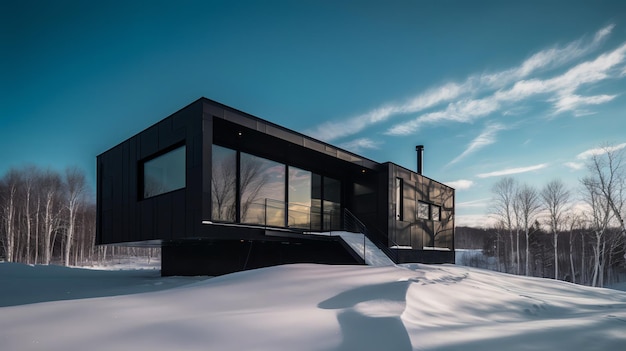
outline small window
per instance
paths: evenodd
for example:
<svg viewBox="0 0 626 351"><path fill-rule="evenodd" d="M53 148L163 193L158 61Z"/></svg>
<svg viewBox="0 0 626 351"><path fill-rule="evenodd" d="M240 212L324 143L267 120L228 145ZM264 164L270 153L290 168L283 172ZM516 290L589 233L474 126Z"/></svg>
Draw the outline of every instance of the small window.
<svg viewBox="0 0 626 351"><path fill-rule="evenodd" d="M430 210L430 206L429 204L424 202L418 201L418 211L417 215L418 219L423 219L427 220L431 218L429 218Z"/></svg>
<svg viewBox="0 0 626 351"><path fill-rule="evenodd" d="M143 163L143 198L148 198L186 187L186 147L182 146L149 160Z"/></svg>
<svg viewBox="0 0 626 351"><path fill-rule="evenodd" d="M440 221L441 211L441 206L431 205L431 219L434 221Z"/></svg>
<svg viewBox="0 0 626 351"><path fill-rule="evenodd" d="M403 221L403 179L399 178L395 178L395 195L396 199L395 208L395 212L396 220Z"/></svg>

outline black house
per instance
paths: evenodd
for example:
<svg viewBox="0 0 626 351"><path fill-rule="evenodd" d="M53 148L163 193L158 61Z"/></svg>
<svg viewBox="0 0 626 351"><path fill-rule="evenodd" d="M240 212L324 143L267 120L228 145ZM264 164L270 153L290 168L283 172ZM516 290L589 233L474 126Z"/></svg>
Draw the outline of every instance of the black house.
<svg viewBox="0 0 626 351"><path fill-rule="evenodd" d="M201 98L179 111L98 156L97 163L97 244L112 244L162 247L162 275L214 275L278 264L304 262L339 264L362 264L364 259L348 247L339 237L329 234L339 231L361 232L395 262L454 263L454 189L420 174L423 148L418 146L418 173L389 162L379 163L205 98Z"/></svg>

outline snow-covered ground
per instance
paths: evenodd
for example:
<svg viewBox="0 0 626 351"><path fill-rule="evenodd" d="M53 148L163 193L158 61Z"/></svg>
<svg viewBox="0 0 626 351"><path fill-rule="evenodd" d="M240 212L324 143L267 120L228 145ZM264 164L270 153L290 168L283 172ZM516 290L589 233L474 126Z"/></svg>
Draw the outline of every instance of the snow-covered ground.
<svg viewBox="0 0 626 351"><path fill-rule="evenodd" d="M69 268L0 263L0 305L0 343L0 350L344 350L626 350L626 292L586 287L545 279L521 277L454 265L413 265L380 267L362 266L333 266L309 264L286 265L236 273L214 278L159 277L156 270L99 271Z"/></svg>

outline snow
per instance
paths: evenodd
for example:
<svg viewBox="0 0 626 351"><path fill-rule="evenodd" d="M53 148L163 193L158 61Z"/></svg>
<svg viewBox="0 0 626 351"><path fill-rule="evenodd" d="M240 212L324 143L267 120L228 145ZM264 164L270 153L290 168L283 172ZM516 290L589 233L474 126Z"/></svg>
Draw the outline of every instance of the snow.
<svg viewBox="0 0 626 351"><path fill-rule="evenodd" d="M626 350L626 291L585 287L547 279L522 277L461 266L411 264L400 266L335 266L311 264L285 265L235 273L214 278L200 277L159 277L155 270L127 270L105 271L0 263L0 311L0 350L390 350Z"/></svg>

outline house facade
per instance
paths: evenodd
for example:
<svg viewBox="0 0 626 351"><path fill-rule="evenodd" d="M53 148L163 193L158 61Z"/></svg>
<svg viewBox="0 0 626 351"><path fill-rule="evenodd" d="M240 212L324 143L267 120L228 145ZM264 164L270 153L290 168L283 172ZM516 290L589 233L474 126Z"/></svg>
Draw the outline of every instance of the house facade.
<svg viewBox="0 0 626 351"><path fill-rule="evenodd" d="M278 264L304 262L339 264L358 264L364 261L332 232L343 231L361 231L395 262L454 263L454 189L411 170L389 162L379 163L208 99L202 98L116 146L97 156L97 244L111 244L162 247L162 275L214 275ZM421 168L422 148L418 148L418 168Z"/></svg>

